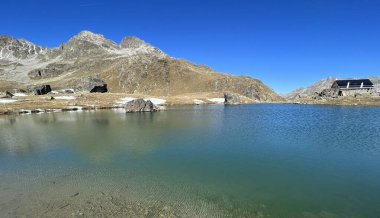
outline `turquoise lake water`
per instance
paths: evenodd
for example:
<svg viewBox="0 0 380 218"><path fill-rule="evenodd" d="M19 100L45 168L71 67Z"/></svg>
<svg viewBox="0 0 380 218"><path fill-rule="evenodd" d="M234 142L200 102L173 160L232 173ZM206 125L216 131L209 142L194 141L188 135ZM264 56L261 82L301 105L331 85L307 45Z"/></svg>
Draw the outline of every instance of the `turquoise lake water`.
<svg viewBox="0 0 380 218"><path fill-rule="evenodd" d="M110 110L86 112L72 112L0 117L0 217L160 217L264 217L380 217L380 107L291 105L271 104L255 104L253 105L227 106L220 105L173 107L158 113L127 114L122 110Z"/></svg>

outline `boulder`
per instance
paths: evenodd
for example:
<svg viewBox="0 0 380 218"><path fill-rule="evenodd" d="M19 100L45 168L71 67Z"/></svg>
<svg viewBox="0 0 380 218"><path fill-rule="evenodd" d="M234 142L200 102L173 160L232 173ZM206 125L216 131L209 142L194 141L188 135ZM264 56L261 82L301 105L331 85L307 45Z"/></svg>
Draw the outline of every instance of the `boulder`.
<svg viewBox="0 0 380 218"><path fill-rule="evenodd" d="M323 98L334 98L338 97L339 93L339 90L338 89L330 88L329 89L325 89L321 92L317 94L316 95Z"/></svg>
<svg viewBox="0 0 380 218"><path fill-rule="evenodd" d="M77 84L76 89L78 91L83 91L93 93L93 92L97 92L104 93L108 91L107 86L104 81L98 78L92 77L87 77L85 78L84 78Z"/></svg>
<svg viewBox="0 0 380 218"><path fill-rule="evenodd" d="M158 108L149 100L145 101L144 99L135 99L133 100L128 102L125 107L127 112L154 112L158 111Z"/></svg>
<svg viewBox="0 0 380 218"><path fill-rule="evenodd" d="M0 98L12 98L14 95L11 93L7 91L6 90L5 95L0 96Z"/></svg>
<svg viewBox="0 0 380 218"><path fill-rule="evenodd" d="M12 98L14 95L11 93L7 91L6 90L5 97L6 98Z"/></svg>
<svg viewBox="0 0 380 218"><path fill-rule="evenodd" d="M98 92L100 93L104 93L108 91L107 86L107 84L105 84L101 86L94 86L94 88L90 90L90 93Z"/></svg>
<svg viewBox="0 0 380 218"><path fill-rule="evenodd" d="M224 95L225 100L225 104L231 105L235 104L239 104L241 103L239 95L231 92L225 92Z"/></svg>
<svg viewBox="0 0 380 218"><path fill-rule="evenodd" d="M36 95L43 95L47 94L52 91L51 86L49 85L29 85L27 88L29 92L31 92L35 94Z"/></svg>

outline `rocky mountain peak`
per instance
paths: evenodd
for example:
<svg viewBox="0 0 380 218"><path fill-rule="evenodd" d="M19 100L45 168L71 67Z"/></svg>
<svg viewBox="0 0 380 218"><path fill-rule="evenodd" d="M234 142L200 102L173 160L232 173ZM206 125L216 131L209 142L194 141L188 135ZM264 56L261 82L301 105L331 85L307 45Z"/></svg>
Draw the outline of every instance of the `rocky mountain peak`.
<svg viewBox="0 0 380 218"><path fill-rule="evenodd" d="M151 45L140 39L134 36L128 36L124 38L123 38L120 44L121 48L129 48L133 49L134 48L138 48L144 46L151 46Z"/></svg>
<svg viewBox="0 0 380 218"><path fill-rule="evenodd" d="M39 54L46 53L47 49L47 48L42 46L38 46L24 39L16 39L12 37L5 35L0 35L0 60L12 61L16 61L22 59L36 58Z"/></svg>
<svg viewBox="0 0 380 218"><path fill-rule="evenodd" d="M127 36L122 39L119 46L120 46L122 53L127 54L133 55L138 54L147 54L162 58L168 57L168 55L159 49L144 41L134 36Z"/></svg>
<svg viewBox="0 0 380 218"><path fill-rule="evenodd" d="M13 40L13 38L7 35L0 35L0 45L1 47L7 44Z"/></svg>
<svg viewBox="0 0 380 218"><path fill-rule="evenodd" d="M71 38L70 41L73 40L81 40L90 42L95 43L103 43L108 40L101 34L97 34L87 30L83 30L76 35Z"/></svg>
<svg viewBox="0 0 380 218"><path fill-rule="evenodd" d="M139 55L153 55L160 58L164 58L168 56L159 49L136 37L131 37L133 36L126 37L121 41L120 45L115 43L115 42L106 38L101 34L97 34L87 30L84 30L79 33L71 38L67 43L63 43L60 47L60 51L63 58L67 59L84 57L89 58L101 57L105 56L122 57L129 57Z"/></svg>
<svg viewBox="0 0 380 218"><path fill-rule="evenodd" d="M105 38L103 34L97 34L87 30L84 30L79 33L71 38L68 42L61 45L61 49L63 52L63 56L67 58L87 56L91 56L111 52L119 49L119 46L114 42Z"/></svg>

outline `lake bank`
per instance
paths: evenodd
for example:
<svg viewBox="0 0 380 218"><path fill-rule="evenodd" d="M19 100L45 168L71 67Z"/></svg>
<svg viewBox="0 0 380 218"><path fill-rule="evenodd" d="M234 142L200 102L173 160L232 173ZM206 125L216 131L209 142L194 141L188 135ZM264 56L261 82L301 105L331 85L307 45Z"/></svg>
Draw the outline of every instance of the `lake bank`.
<svg viewBox="0 0 380 218"><path fill-rule="evenodd" d="M213 92L211 93L190 93L182 95L172 96L156 96L140 94L112 93L86 93L64 94L31 95L19 96L7 99L0 99L4 102L0 102L0 115L13 114L21 114L49 112L88 110L111 109L124 108L125 103L133 99L142 98L151 100L154 104L159 106L182 105L216 104L223 104L224 100L223 93ZM256 101L246 97L241 98L242 103L254 103Z"/></svg>
<svg viewBox="0 0 380 218"><path fill-rule="evenodd" d="M308 98L302 98L295 100L289 100L288 103L299 104L305 104L324 105L340 105L345 106L343 105L350 106L380 106L380 97L370 97L362 96L358 97L346 96L339 96L341 97L331 98L322 98L318 99Z"/></svg>
<svg viewBox="0 0 380 218"><path fill-rule="evenodd" d="M215 104L223 104L224 100L223 93L214 92L212 93L190 93L182 95L172 96L156 96L140 94L112 93L88 93L58 94L36 95L17 95L12 98L0 99L0 115L9 115L67 111L95 110L124 108L125 103L132 99L140 98L149 99L155 104L159 105L163 110L165 106L186 105ZM380 106L380 97L376 98L358 97L348 97L330 98L316 99L308 98L290 101L261 102L245 97L241 96L241 104L264 103L295 104L335 105L362 106Z"/></svg>

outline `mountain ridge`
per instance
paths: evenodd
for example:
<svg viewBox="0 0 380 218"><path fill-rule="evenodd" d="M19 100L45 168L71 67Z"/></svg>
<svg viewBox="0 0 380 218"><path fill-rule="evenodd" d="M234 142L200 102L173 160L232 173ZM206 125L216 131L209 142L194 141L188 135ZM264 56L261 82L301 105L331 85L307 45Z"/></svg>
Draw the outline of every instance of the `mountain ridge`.
<svg viewBox="0 0 380 218"><path fill-rule="evenodd" d="M199 92L216 92L231 91L261 101L274 101L282 98L259 80L245 76L239 76L217 72L207 66L194 64L186 60L174 58L165 53L161 50L138 38L132 36L124 37L119 44L106 38L102 35L86 30L75 35L58 47L50 48L24 42L20 39L15 39L11 37L0 36L0 80L3 84L7 82L23 85L32 84L50 84L55 87L60 88L74 87L81 78L88 76L95 76L101 78L108 84L110 92L170 95Z"/></svg>

